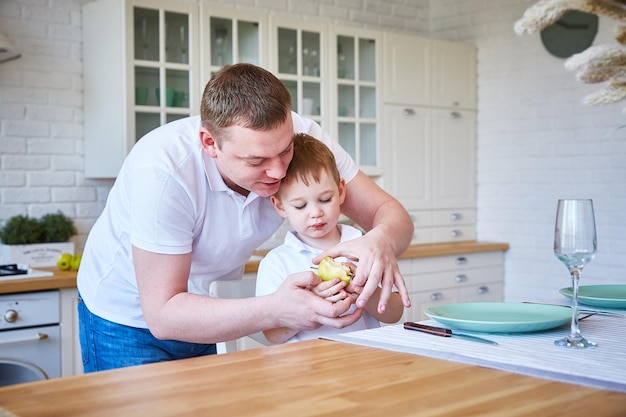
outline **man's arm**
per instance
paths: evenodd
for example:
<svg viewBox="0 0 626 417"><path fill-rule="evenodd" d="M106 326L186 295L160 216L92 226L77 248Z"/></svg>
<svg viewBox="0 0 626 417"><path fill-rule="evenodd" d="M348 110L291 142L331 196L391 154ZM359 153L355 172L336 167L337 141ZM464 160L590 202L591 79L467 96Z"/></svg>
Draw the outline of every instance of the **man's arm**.
<svg viewBox="0 0 626 417"><path fill-rule="evenodd" d="M153 253L133 247L133 258L139 295L144 316L150 330L156 338L171 339L197 343L213 343L236 339L260 331L281 327L307 330L317 328L321 325L327 325L338 328L342 328L353 323L360 318L362 310L358 309L352 314L340 316L350 308L351 300L347 299L336 303L329 302L312 293L307 287L320 283L320 279L313 271L290 275L276 292L270 295L241 299L223 299L187 293L187 285L191 262L191 254L177 255L168 255Z"/></svg>
<svg viewBox="0 0 626 417"><path fill-rule="evenodd" d="M357 176L347 184L346 198L341 211L368 232L363 237L342 243L316 257L312 262L317 263L325 256L337 257L342 255L359 262L354 279L355 285L365 286L357 301L357 306L364 307L380 283L382 288L378 308L379 313L384 312L394 284L401 295L404 306L410 307L410 301L404 280L397 265L397 257L407 249L413 236L413 223L406 209L394 198L379 187L361 171Z"/></svg>

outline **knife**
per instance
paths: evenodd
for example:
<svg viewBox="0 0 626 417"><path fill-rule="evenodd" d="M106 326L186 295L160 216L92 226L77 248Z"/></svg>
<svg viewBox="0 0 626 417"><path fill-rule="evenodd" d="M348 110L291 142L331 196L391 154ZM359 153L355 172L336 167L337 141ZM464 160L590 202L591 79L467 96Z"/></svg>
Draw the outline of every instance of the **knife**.
<svg viewBox="0 0 626 417"><path fill-rule="evenodd" d="M600 310L583 309L579 308L578 311L579 314L588 314L605 316L618 317L624 317L624 314L620 313L613 312ZM535 302L525 301L522 303L529 304L546 305L573 308L569 305L555 304Z"/></svg>
<svg viewBox="0 0 626 417"><path fill-rule="evenodd" d="M454 332L450 329L437 327L413 322L404 322L404 328L408 330L412 330L419 331L443 337L458 337L474 341L479 342L485 343L493 345L497 345L498 343L494 341L475 336L459 333Z"/></svg>

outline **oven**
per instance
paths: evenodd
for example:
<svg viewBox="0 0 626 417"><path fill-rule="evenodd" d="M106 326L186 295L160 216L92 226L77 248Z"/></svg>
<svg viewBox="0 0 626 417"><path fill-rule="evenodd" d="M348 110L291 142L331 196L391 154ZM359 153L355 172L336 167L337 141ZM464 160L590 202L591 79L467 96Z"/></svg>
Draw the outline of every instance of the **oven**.
<svg viewBox="0 0 626 417"><path fill-rule="evenodd" d="M60 301L60 295L58 290L0 295L0 362L0 386L60 377L61 373Z"/></svg>

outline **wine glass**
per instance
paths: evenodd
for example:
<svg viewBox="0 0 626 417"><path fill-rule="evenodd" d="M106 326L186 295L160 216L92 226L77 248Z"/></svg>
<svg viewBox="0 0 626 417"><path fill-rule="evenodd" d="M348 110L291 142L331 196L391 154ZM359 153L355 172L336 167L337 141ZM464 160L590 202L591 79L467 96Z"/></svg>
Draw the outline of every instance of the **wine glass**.
<svg viewBox="0 0 626 417"><path fill-rule="evenodd" d="M573 290L573 301L570 335L555 341L555 345L560 346L579 348L595 347L596 343L586 340L581 334L578 322L578 296L579 280L583 269L594 257L597 250L597 243L593 203L591 199L562 199L558 201L556 221L555 225L554 252L557 258L564 263L570 272Z"/></svg>

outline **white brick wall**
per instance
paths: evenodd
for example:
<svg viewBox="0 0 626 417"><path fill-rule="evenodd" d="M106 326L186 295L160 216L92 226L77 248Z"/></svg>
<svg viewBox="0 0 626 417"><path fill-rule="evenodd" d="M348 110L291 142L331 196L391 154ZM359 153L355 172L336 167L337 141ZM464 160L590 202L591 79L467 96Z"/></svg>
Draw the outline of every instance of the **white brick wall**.
<svg viewBox="0 0 626 417"><path fill-rule="evenodd" d="M543 50L538 35L518 37L513 31L513 24L534 1L524 0L373 0L369 1L351 0L214 0L206 3L232 5L245 9L291 15L385 30L395 30L446 39L475 43L479 49L478 174L478 231L480 239L510 242L511 249L506 256L506 295L509 300L557 296L556 289L568 285L567 272L552 254L552 231L557 198L566 197L589 197L595 200L600 251L583 278L585 283L626 282L626 221L622 212L626 209L626 128L615 130L626 123L621 105L591 109L580 104L582 97L598 87L579 84L563 67L563 61L550 56ZM76 220L81 234L77 240L77 250L81 250L87 232L101 211L112 182L103 180L86 180L82 173L82 89L80 4L89 0L1 0L0 5L0 30L18 46L24 57L0 65L0 222L15 214L39 215L60 209ZM609 42L614 21L601 17L597 43Z"/></svg>

